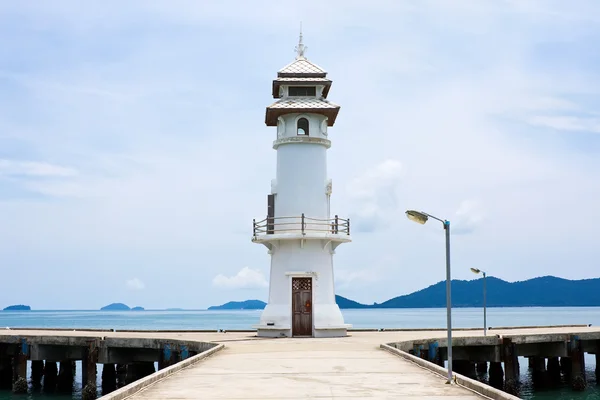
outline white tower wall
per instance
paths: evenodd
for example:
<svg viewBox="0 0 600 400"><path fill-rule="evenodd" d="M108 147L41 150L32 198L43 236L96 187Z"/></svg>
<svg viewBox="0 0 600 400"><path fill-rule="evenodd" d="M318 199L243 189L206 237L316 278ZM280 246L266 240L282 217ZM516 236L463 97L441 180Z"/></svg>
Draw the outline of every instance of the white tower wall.
<svg viewBox="0 0 600 400"><path fill-rule="evenodd" d="M328 212L326 191L327 183L327 163L326 148L322 145L301 143L281 145L277 150L277 186L275 200L275 217L292 216L299 216L303 213L308 217L325 219L329 217Z"/></svg>

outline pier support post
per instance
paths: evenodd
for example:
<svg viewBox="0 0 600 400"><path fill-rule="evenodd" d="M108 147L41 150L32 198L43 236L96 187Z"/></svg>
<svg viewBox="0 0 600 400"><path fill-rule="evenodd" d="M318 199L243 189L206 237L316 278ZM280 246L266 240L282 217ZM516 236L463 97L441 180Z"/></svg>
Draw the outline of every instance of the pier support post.
<svg viewBox="0 0 600 400"><path fill-rule="evenodd" d="M116 364L117 384L117 388L121 388L127 384L127 365L125 364Z"/></svg>
<svg viewBox="0 0 600 400"><path fill-rule="evenodd" d="M131 383L137 380L145 377L155 372L154 362L134 362L127 365L127 378L126 380L127 384Z"/></svg>
<svg viewBox="0 0 600 400"><path fill-rule="evenodd" d="M518 389L519 369L518 358L516 352L515 347L510 338L503 338L503 356L505 375L504 392L518 396L519 388Z"/></svg>
<svg viewBox="0 0 600 400"><path fill-rule="evenodd" d="M45 393L52 393L56 390L58 377L58 370L57 363L53 361L45 361L44 368L44 380L43 385Z"/></svg>
<svg viewBox="0 0 600 400"><path fill-rule="evenodd" d="M84 350L82 364L82 400L92 400L97 398L97 387L96 389L97 372L98 350L95 341L89 341L87 346Z"/></svg>
<svg viewBox="0 0 600 400"><path fill-rule="evenodd" d="M547 382L546 361L544 357L533 356L529 358L532 371L532 378L533 382L536 387L545 387Z"/></svg>
<svg viewBox="0 0 600 400"><path fill-rule="evenodd" d="M595 357L596 365L595 372L597 384L600 385L600 344L598 344L597 353L596 351Z"/></svg>
<svg viewBox="0 0 600 400"><path fill-rule="evenodd" d="M489 384L493 387L502 390L504 385L504 373L501 362L490 362L489 373Z"/></svg>
<svg viewBox="0 0 600 400"><path fill-rule="evenodd" d="M572 363L570 357L561 357L560 360L560 365L561 371L566 378L570 380L571 375L572 371Z"/></svg>
<svg viewBox="0 0 600 400"><path fill-rule="evenodd" d="M13 393L18 394L22 394L27 393L28 389L27 376L27 361L29 349L29 346L25 340L22 340L20 345L16 349L15 354L13 358Z"/></svg>
<svg viewBox="0 0 600 400"><path fill-rule="evenodd" d="M583 391L587 387L585 376L585 366L584 353L581 348L581 343L578 337L574 335L575 336L571 336L569 350L571 361L571 385L574 391Z"/></svg>
<svg viewBox="0 0 600 400"><path fill-rule="evenodd" d="M73 389L74 373L73 368L73 364L71 360L60 361L60 366L58 376L57 390L62 393L71 393Z"/></svg>
<svg viewBox="0 0 600 400"><path fill-rule="evenodd" d="M8 354L8 345L0 343L0 389L11 389L12 385L13 379L12 358Z"/></svg>
<svg viewBox="0 0 600 400"><path fill-rule="evenodd" d="M44 362L41 360L33 360L35 361L31 361L31 379L32 385L36 388L42 387L41 386L41 382L44 372Z"/></svg>
<svg viewBox="0 0 600 400"><path fill-rule="evenodd" d="M103 364L102 375L102 394L103 396L117 389L117 374L115 364Z"/></svg>
<svg viewBox="0 0 600 400"><path fill-rule="evenodd" d="M453 360L453 371L457 373L473 379L476 378L475 363L467 360Z"/></svg>
<svg viewBox="0 0 600 400"><path fill-rule="evenodd" d="M547 371L548 381L552 384L556 384L560 383L561 373L561 369L559 359L558 357L549 357L547 363Z"/></svg>
<svg viewBox="0 0 600 400"><path fill-rule="evenodd" d="M488 363L486 362L480 362L476 364L476 371L480 374L482 375L488 372Z"/></svg>

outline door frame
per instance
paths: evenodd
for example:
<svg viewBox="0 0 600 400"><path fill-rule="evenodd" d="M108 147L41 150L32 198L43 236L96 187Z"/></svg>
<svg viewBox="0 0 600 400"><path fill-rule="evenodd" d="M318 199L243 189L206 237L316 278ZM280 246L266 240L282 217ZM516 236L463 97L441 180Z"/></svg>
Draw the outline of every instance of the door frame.
<svg viewBox="0 0 600 400"><path fill-rule="evenodd" d="M288 275L289 279L288 285L289 291L290 306L289 310L290 314L290 337L294 337L293 332L294 315L293 308L293 295L292 282L294 278L311 278L311 337L314 337L315 328L314 327L315 304L314 303L315 279L314 273L301 273L285 273Z"/></svg>

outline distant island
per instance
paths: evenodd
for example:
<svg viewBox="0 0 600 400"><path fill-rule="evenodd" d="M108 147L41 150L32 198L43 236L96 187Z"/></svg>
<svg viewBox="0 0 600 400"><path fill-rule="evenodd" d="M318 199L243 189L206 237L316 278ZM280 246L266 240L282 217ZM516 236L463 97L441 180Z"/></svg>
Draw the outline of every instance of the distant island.
<svg viewBox="0 0 600 400"><path fill-rule="evenodd" d="M131 311L142 311L146 310L144 308L140 306L136 306L136 307L131 308Z"/></svg>
<svg viewBox="0 0 600 400"><path fill-rule="evenodd" d="M105 306L100 309L102 311L127 311L131 310L131 308L125 304L121 303L112 303L106 306Z"/></svg>
<svg viewBox="0 0 600 400"><path fill-rule="evenodd" d="M493 277L487 276L486 307L577 307L600 306L600 278L579 280L570 280L549 276L540 277L518 282L509 282ZM374 308L442 308L446 306L446 296L445 281L441 281L426 288L407 295L398 296L379 304L375 303L370 305L359 303L336 294L336 302L341 309ZM452 306L457 308L464 307L483 307L483 278L475 280L452 280ZM208 310L223 310L264 309L266 303L259 300L248 300L239 302L229 302L222 305L209 307Z"/></svg>
<svg viewBox="0 0 600 400"><path fill-rule="evenodd" d="M27 305L11 305L9 306L4 308L3 311L30 311L31 309L31 307Z"/></svg>
<svg viewBox="0 0 600 400"><path fill-rule="evenodd" d="M250 310L265 309L266 303L262 301L258 300L247 300L239 302L232 301L219 306L212 306L207 309L209 310Z"/></svg>

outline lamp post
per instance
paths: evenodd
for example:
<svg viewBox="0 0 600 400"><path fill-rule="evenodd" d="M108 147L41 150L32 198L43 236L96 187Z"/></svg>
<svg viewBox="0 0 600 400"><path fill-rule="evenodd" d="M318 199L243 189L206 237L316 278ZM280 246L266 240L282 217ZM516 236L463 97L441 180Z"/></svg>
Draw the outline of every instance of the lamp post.
<svg viewBox="0 0 600 400"><path fill-rule="evenodd" d="M473 273L477 274L482 273L483 275L483 300L484 320L484 336L488 335L487 334L486 310L486 272L476 268L470 268Z"/></svg>
<svg viewBox="0 0 600 400"><path fill-rule="evenodd" d="M447 337L448 343L447 347L448 357L448 377L447 384L452 384L452 333L451 310L451 277L450 254L450 222L436 217L426 213L412 210L407 210L406 214L409 219L420 224L425 224L429 218L432 218L441 222L442 222L445 231L446 247L446 295L447 317Z"/></svg>

